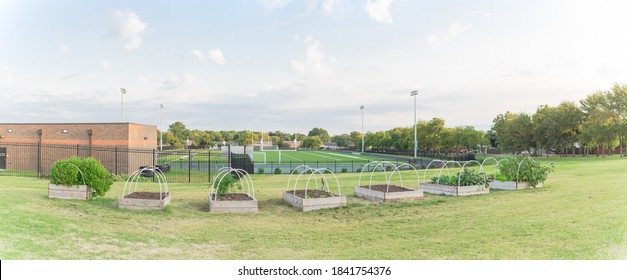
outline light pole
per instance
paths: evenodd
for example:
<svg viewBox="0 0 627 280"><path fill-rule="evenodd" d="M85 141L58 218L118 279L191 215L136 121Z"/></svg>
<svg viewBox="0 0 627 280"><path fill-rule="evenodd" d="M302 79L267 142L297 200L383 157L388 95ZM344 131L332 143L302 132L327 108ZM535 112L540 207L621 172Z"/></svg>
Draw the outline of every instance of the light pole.
<svg viewBox="0 0 627 280"><path fill-rule="evenodd" d="M409 95L414 97L414 156L416 159L417 155L418 146L417 137L417 129L416 110L416 97L418 94L418 92L419 91L415 90L410 93L411 94Z"/></svg>
<svg viewBox="0 0 627 280"><path fill-rule="evenodd" d="M124 120L124 108L123 103L124 105L124 99L123 97L126 93L126 89L124 88L120 88L121 98L121 122L125 121Z"/></svg>
<svg viewBox="0 0 627 280"><path fill-rule="evenodd" d="M164 106L163 104L160 104L160 128L159 126L160 134L160 151L162 151L163 134L162 125L162 113Z"/></svg>
<svg viewBox="0 0 627 280"><path fill-rule="evenodd" d="M364 153L364 105L361 105L360 108L362 115L362 122L361 133L362 138L361 153Z"/></svg>

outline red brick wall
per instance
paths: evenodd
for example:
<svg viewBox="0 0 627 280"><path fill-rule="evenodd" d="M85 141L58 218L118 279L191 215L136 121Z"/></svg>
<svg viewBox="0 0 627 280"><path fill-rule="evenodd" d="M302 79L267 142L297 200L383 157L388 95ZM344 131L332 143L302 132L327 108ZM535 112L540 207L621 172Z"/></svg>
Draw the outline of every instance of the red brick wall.
<svg viewBox="0 0 627 280"><path fill-rule="evenodd" d="M103 156L112 154L105 152L93 152L90 146L118 148L122 151L129 149L138 149L151 150L157 148L157 130L156 126L127 123L34 123L27 124L11 123L0 123L0 146L2 142L23 143L37 143L39 139L38 129L42 131L41 139L43 144L59 144L64 146L57 148L47 148L42 150L40 172L47 173L54 161L76 155L83 157L92 156L100 160L110 171L114 172L113 158ZM37 149L28 148L18 149L14 146L7 146L7 169L15 169L32 170L33 166L37 166ZM119 152L117 155L118 165L117 169L119 174L130 174L140 166L153 164L151 158L143 156L139 157L131 156L127 152ZM68 145L81 146L75 149ZM88 135L90 129L93 136ZM62 132L67 129L67 133Z"/></svg>
<svg viewBox="0 0 627 280"><path fill-rule="evenodd" d="M35 123L31 124L6 124L0 123L0 141L23 142L37 142L39 139L38 130L42 129L42 143L51 143L77 145L114 146L132 148L152 149L157 147L157 131L156 126L145 125L130 123L63 123L53 124L43 123L39 124ZM90 143L89 130L93 130L92 143ZM63 133L64 128L68 133Z"/></svg>

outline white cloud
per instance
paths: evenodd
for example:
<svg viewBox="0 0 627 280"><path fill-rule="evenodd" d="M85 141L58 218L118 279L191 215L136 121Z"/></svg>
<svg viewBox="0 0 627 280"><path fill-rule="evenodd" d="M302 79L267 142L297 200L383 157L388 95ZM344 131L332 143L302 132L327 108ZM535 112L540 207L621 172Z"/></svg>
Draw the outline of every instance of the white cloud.
<svg viewBox="0 0 627 280"><path fill-rule="evenodd" d="M260 0L261 3L264 8L264 10L269 11L274 10L272 9L282 8L288 4L289 4L290 0Z"/></svg>
<svg viewBox="0 0 627 280"><path fill-rule="evenodd" d="M142 42L141 33L146 30L147 24L139 19L138 15L131 11L126 11L112 10L112 18L110 24L110 28L111 34L117 38L120 38L126 41L124 45L124 49L129 50L133 50L138 49Z"/></svg>
<svg viewBox="0 0 627 280"><path fill-rule="evenodd" d="M492 14L491 12L484 10L479 10L475 11L475 13L483 16L486 17L486 18L491 16Z"/></svg>
<svg viewBox="0 0 627 280"><path fill-rule="evenodd" d="M223 54L219 48L217 49L213 49L209 51L208 55L208 59L216 63L216 64L223 65L225 64L225 60Z"/></svg>
<svg viewBox="0 0 627 280"><path fill-rule="evenodd" d="M160 83L159 86L162 89L168 90L177 88L183 84L181 80L177 76L171 75L173 76L168 77L168 79Z"/></svg>
<svg viewBox="0 0 627 280"><path fill-rule="evenodd" d="M197 57L195 58L199 61L205 60L203 59L205 58L203 52L197 49L195 49L190 52L194 57Z"/></svg>
<svg viewBox="0 0 627 280"><path fill-rule="evenodd" d="M327 60L325 54L322 52L319 41L314 39L312 36L309 36L304 39L304 42L308 45L306 53L305 62L299 61L294 59L290 60L289 64L291 71L302 78L320 77L324 75L328 69L328 66L336 62L336 59L333 57Z"/></svg>
<svg viewBox="0 0 627 280"><path fill-rule="evenodd" d="M67 53L69 53L70 49L69 48L64 42L60 42L60 47L62 51L62 52Z"/></svg>
<svg viewBox="0 0 627 280"><path fill-rule="evenodd" d="M472 25L464 23L460 21L453 21L450 26L448 32L435 34L431 32L427 37L427 44L431 47L433 51L438 51L445 44L453 40L455 36L461 33L470 29Z"/></svg>
<svg viewBox="0 0 627 280"><path fill-rule="evenodd" d="M290 69L296 74L301 77L305 77L306 75L306 67L305 63L295 60L290 60Z"/></svg>
<svg viewBox="0 0 627 280"><path fill-rule="evenodd" d="M12 74L7 66L3 66L4 78L1 84L0 85L9 85L13 83L15 79L14 78L13 74Z"/></svg>
<svg viewBox="0 0 627 280"><path fill-rule="evenodd" d="M385 23L392 23L393 20L389 10L393 0L368 0L364 6L364 10L368 13L370 18L378 22Z"/></svg>
<svg viewBox="0 0 627 280"><path fill-rule="evenodd" d="M113 65L111 61L104 59L102 59L101 62L102 67L107 71L111 69Z"/></svg>

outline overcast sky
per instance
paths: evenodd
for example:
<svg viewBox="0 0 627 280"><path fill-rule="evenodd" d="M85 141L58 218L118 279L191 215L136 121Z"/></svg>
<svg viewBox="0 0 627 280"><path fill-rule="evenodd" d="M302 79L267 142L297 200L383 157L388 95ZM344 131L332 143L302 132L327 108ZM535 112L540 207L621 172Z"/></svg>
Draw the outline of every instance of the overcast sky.
<svg viewBox="0 0 627 280"><path fill-rule="evenodd" d="M508 111L533 113L539 104L555 105L564 100L578 101L594 91L609 89L613 83L627 83L627 1L594 1L502 0L498 1L338 0L130 1L59 1L0 0L0 122L120 122L121 87L126 88L124 121L159 125L159 105L163 103L163 126L179 120L192 129L215 130L276 130L305 133L313 127L325 127L332 135L361 129L361 105L365 106L365 131L376 131L413 125L413 99L409 92L418 89L417 114L419 120L443 117L447 126L472 125L479 129L488 130L495 115Z"/></svg>

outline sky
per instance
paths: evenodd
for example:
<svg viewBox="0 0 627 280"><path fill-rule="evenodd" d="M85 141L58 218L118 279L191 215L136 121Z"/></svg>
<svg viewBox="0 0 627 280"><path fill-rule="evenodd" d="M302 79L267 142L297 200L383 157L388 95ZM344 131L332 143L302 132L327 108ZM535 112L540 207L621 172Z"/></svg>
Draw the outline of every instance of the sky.
<svg viewBox="0 0 627 280"><path fill-rule="evenodd" d="M190 129L276 131L307 133L313 127L325 127L332 135L361 130L363 105L364 131L376 131L413 126L414 99L409 93L417 89L416 112L418 120L444 119L447 127L470 125L482 130L488 130L495 116L506 111L533 113L539 105L557 106L561 101L577 101L596 91L610 89L614 83L627 83L627 38L625 34L627 1L505 0L498 1L398 0L298 0L168 1L0 0L0 122L132 122L166 127L179 120ZM124 116L120 112L123 98Z"/></svg>

